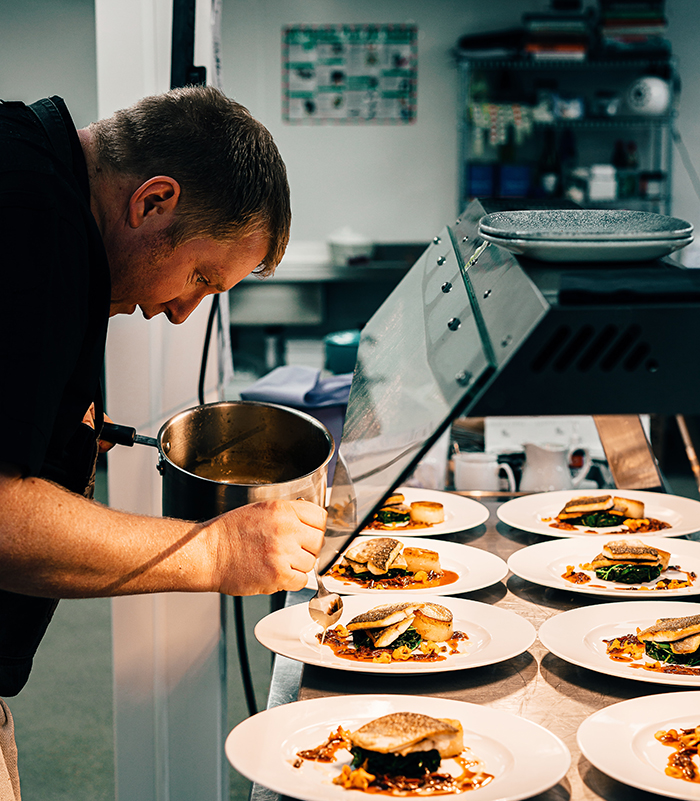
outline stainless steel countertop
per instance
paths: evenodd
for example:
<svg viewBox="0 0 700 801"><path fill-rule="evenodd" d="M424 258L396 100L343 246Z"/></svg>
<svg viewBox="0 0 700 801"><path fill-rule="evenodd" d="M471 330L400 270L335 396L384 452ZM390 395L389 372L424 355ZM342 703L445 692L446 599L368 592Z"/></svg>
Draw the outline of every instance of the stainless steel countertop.
<svg viewBox="0 0 700 801"><path fill-rule="evenodd" d="M284 657L276 657L268 706L325 696L371 693L412 694L452 698L508 711L545 727L564 741L571 752L572 764L566 776L557 786L535 797L547 801L601 799L612 801L645 801L659 796L626 786L600 772L582 756L576 742L577 729L584 719L598 710L618 701L659 693L677 691L681 688L606 676L568 663L549 653L537 639L528 652L502 663L473 669L419 676L361 674L299 664ZM488 588L460 596L514 611L532 622L536 629L546 620L561 611L602 602L585 595L533 585L509 573L503 581ZM497 520L498 501L481 498L491 512L488 522L474 529L441 538L488 550L506 560L514 551L549 538L515 530ZM254 783L250 794L251 801L281 801L282 797ZM307 601L312 592L305 590L288 596L288 604Z"/></svg>

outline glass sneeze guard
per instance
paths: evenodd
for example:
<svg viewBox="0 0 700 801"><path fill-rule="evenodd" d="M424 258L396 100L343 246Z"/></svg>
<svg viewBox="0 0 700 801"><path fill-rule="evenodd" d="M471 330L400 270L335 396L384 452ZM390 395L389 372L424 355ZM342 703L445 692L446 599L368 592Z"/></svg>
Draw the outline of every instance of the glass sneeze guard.
<svg viewBox="0 0 700 801"><path fill-rule="evenodd" d="M326 570L354 535L364 527L389 493L407 477L465 403L481 389L495 368L488 341L485 346L467 289L463 259L454 242L454 232L446 227L434 240L362 331L358 354L329 505L325 542L319 560L320 570Z"/></svg>

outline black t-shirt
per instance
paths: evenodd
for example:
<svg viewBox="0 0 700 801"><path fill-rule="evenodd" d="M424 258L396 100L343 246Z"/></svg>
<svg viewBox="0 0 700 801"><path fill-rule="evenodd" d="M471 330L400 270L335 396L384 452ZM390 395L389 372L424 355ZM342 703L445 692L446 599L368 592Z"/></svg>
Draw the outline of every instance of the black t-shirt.
<svg viewBox="0 0 700 801"><path fill-rule="evenodd" d="M77 133L63 102L54 98L68 135L72 170L63 164L36 117L24 104L0 104L0 224L5 302L0 317L0 375L4 376L5 391L0 394L0 460L18 465L26 475L44 476L80 493L83 488L72 486L66 465L73 458L68 451L86 410L95 399L102 367L109 310L109 271L103 244L90 209L87 169Z"/></svg>
<svg viewBox="0 0 700 801"><path fill-rule="evenodd" d="M107 257L91 210L87 168L76 129L61 98L53 97L58 118L48 129L69 145L63 155L33 112L22 103L0 103L0 253L4 302L0 314L0 372L3 388L0 397L0 461L18 466L24 474L50 479L73 491L83 493L95 436L82 422L83 416L98 394L109 313L110 285ZM0 592L0 695L13 695L22 688L31 667L31 660L53 612L55 601L4 592Z"/></svg>

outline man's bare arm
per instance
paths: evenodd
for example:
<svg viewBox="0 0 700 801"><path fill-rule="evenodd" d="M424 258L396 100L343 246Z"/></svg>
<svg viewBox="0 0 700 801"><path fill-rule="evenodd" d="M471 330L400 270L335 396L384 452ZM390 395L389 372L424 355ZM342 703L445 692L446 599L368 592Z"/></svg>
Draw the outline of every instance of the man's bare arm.
<svg viewBox="0 0 700 801"><path fill-rule="evenodd" d="M56 598L105 596L172 591L212 591L235 595L271 593L281 589L296 590L304 586L322 542L326 511L307 501L276 501L247 505L201 524L127 513L111 509L39 478L23 478L13 466L0 466L0 588L25 594Z"/></svg>

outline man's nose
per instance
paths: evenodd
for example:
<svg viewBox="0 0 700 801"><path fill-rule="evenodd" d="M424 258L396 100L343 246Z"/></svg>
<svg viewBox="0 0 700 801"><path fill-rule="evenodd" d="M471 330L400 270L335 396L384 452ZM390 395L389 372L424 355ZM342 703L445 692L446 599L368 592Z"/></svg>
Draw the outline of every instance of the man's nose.
<svg viewBox="0 0 700 801"><path fill-rule="evenodd" d="M204 296L196 296L188 299L178 299L171 301L166 304L166 313L170 321L174 324L179 324L184 323L201 302Z"/></svg>

